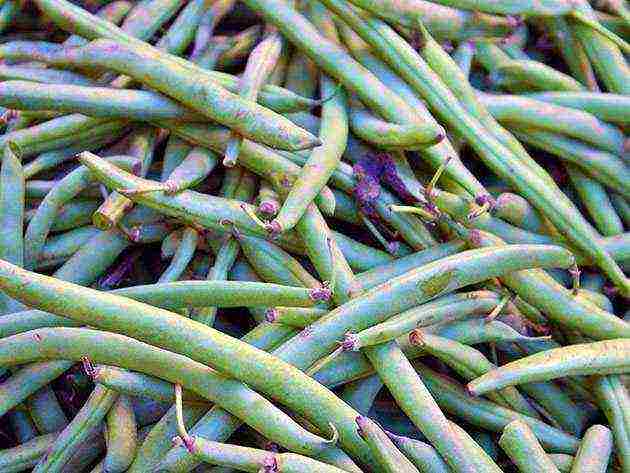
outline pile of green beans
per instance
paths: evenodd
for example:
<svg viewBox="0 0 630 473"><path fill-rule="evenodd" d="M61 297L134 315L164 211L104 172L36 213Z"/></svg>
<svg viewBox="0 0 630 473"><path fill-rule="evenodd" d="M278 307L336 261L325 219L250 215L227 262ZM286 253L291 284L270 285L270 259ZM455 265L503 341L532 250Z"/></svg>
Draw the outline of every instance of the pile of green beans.
<svg viewBox="0 0 630 473"><path fill-rule="evenodd" d="M620 0L109 0L0 0L0 473L232 473L496 473L630 473L630 137L630 6Z"/></svg>

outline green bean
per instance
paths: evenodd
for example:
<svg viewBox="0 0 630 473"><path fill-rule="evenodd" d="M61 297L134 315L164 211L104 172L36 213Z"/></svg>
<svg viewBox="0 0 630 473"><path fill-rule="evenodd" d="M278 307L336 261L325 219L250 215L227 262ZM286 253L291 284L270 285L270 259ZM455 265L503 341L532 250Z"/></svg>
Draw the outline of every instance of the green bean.
<svg viewBox="0 0 630 473"><path fill-rule="evenodd" d="M520 472L525 473L531 473L543 471L553 473L559 471L540 445L535 435L526 423L521 420L516 420L511 422L505 427L499 440L499 444L517 467Z"/></svg>
<svg viewBox="0 0 630 473"><path fill-rule="evenodd" d="M561 16L571 12L575 8L574 4L567 0L551 0L535 1L529 0L525 1L515 0L501 1L493 0L438 0L437 3L461 9L508 15L543 16Z"/></svg>
<svg viewBox="0 0 630 473"><path fill-rule="evenodd" d="M56 357L63 352L63 357L78 360L87 352L93 362L113 364L135 370L142 369L146 374L157 375L172 382L181 382L193 391L202 396L218 402L259 431L273 440L290 449L310 455L333 448L329 442L305 430L265 399L238 381L228 378L207 367L184 356L156 348L125 336L88 329L66 328L56 328L30 332L2 340L14 347L12 362L7 351L7 362L12 363L17 360ZM32 339L40 335L43 343L34 348L17 348ZM103 341L101 349L88 350L99 338ZM125 353L129 356L121 358L119 353ZM71 347L67 342L70 338L73 342ZM152 351L155 355L149 356Z"/></svg>
<svg viewBox="0 0 630 473"><path fill-rule="evenodd" d="M563 473L571 473L571 466L573 462L574 458L573 456L564 454L548 454L549 459L553 462L557 469Z"/></svg>
<svg viewBox="0 0 630 473"><path fill-rule="evenodd" d="M368 142L384 148L398 148L415 149L419 147L432 146L436 144L445 137L445 132L440 132L430 125L399 125L386 122L373 115L366 109L357 104L353 104L349 114L350 124L352 130L356 136Z"/></svg>
<svg viewBox="0 0 630 473"><path fill-rule="evenodd" d="M524 83L529 88L533 88L544 91L561 91L578 92L585 91L585 87L573 78L550 67L540 62L529 60L511 60L509 63L503 64L491 73L491 80L499 86L503 86L512 82Z"/></svg>
<svg viewBox="0 0 630 473"><path fill-rule="evenodd" d="M618 46L612 43L608 38L604 37L587 25L571 21L571 25L579 41L585 50L593 66L598 77L609 92L626 95L630 88L627 80L630 74L630 70L626 61ZM588 4L580 4L580 10L596 21L596 16Z"/></svg>
<svg viewBox="0 0 630 473"><path fill-rule="evenodd" d="M556 47L570 71L571 75L591 91L599 91L596 76L587 54L571 27L569 20L565 17L548 17L540 19L546 31L551 37Z"/></svg>
<svg viewBox="0 0 630 473"><path fill-rule="evenodd" d="M38 431L43 434L51 433L55 433L62 430L68 425L68 421L56 398L55 394L49 385L40 389L27 400L25 404L29 411L32 419Z"/></svg>
<svg viewBox="0 0 630 473"><path fill-rule="evenodd" d="M391 438L394 443L415 465L421 471L428 473L448 473L451 471L448 466L440 456L438 452L430 445L425 443L408 437L400 436L387 432L387 435Z"/></svg>
<svg viewBox="0 0 630 473"><path fill-rule="evenodd" d="M246 171L240 168L235 169L229 168L226 172L220 193L225 197L246 201L250 201L253 196L255 185L254 177ZM233 267L240 251L240 246L238 241L229 234L223 240L220 246L215 250L216 256L214 263L208 272L206 278L208 280L227 280L229 271ZM216 317L217 307L207 307L193 312L192 318L207 325L212 326Z"/></svg>
<svg viewBox="0 0 630 473"><path fill-rule="evenodd" d="M535 270L526 270L503 275L500 280L515 293L528 303L545 313L547 319L596 339L611 339L627 337L630 333L630 326L614 315L592 306L587 307L577 301L570 291L560 284L556 283L550 276L543 271ZM495 245L500 244L501 240L489 234L476 231L473 237L475 246Z"/></svg>
<svg viewBox="0 0 630 473"><path fill-rule="evenodd" d="M204 11L208 8L209 4L208 0L194 0L189 2L181 11L167 32L159 40L156 45L157 48L170 52L171 54L178 55L182 54L190 43L194 40L195 33L200 24Z"/></svg>
<svg viewBox="0 0 630 473"><path fill-rule="evenodd" d="M473 394L481 394L508 386L519 384L526 382L545 381L565 376L595 374L608 374L623 373L628 371L628 342L622 338L584 344L578 344L549 350L529 356L502 366L481 376L469 383L468 388Z"/></svg>
<svg viewBox="0 0 630 473"><path fill-rule="evenodd" d="M267 29L267 35L261 41L252 51L248 57L246 66L239 83L239 90L238 95L248 100L256 102L258 94L263 84L271 73L278 60L285 41L282 35L275 28L271 27ZM237 136L232 132L231 136L228 140L223 164L228 167L234 166L237 160L240 148L242 144L242 138Z"/></svg>
<svg viewBox="0 0 630 473"><path fill-rule="evenodd" d="M623 223L617 214L607 193L603 185L585 175L581 170L568 164L566 168L573 188L577 193L581 201L584 205L599 232L604 236L612 236L623 233Z"/></svg>
<svg viewBox="0 0 630 473"><path fill-rule="evenodd" d="M49 63L54 64L58 63L95 66L103 66L131 76L142 81L147 85L163 92L211 119L227 125L244 136L278 148L294 150L307 149L318 145L319 140L276 113L256 104L249 103L206 77L197 76L193 78L185 68L162 53L129 43L118 43L104 38L92 42L85 46L69 50L62 47L56 49L51 47L46 58ZM151 64L150 70L145 69L144 65ZM237 117L248 116L247 121Z"/></svg>
<svg viewBox="0 0 630 473"><path fill-rule="evenodd" d="M524 246L514 245L511 251L500 254L498 248L485 252L474 252L468 251L427 264L386 282L334 310L278 349L275 354L284 359L289 360L298 367L307 367L333 350L337 341L347 332L356 332L381 322L398 313L441 295L447 294L459 288L497 275L516 270L525 261L517 261L516 254L523 256ZM527 246L529 265L545 264L544 259L536 257L539 261L534 262L534 255L543 256L532 248ZM547 248L557 258L563 253ZM568 253L564 253L568 260L572 259ZM560 260L556 259L555 264L560 264ZM538 251L544 247L537 246Z"/></svg>
<svg viewBox="0 0 630 473"><path fill-rule="evenodd" d="M480 103L487 108L496 120L506 123L509 128L511 122L519 126L529 126L574 137L594 145L609 152L621 155L623 153L624 141L623 133L615 127L604 122L589 114L572 109L538 101L525 97L509 95L498 95L482 93L478 95Z"/></svg>
<svg viewBox="0 0 630 473"><path fill-rule="evenodd" d="M538 212L523 198L520 195L506 192L498 196L492 211L495 216L523 229L535 233L546 233L549 225L543 220Z"/></svg>
<svg viewBox="0 0 630 473"><path fill-rule="evenodd" d="M117 0L109 4L102 6L96 13L97 16L110 22L115 24L120 25L129 13L134 10L134 5L133 5L125 0ZM83 38L77 35L72 35L62 43L67 46L77 46L84 45L87 41ZM128 24L124 26L129 30L129 26Z"/></svg>
<svg viewBox="0 0 630 473"><path fill-rule="evenodd" d="M628 418L628 414L630 406L630 396L626 387L619 376L602 376L593 378L592 386L596 399L598 405L605 415L613 433L613 438L616 451L616 455L623 469L627 470L630 463L630 422Z"/></svg>
<svg viewBox="0 0 630 473"><path fill-rule="evenodd" d="M39 389L47 385L63 373L72 366L72 362L62 361L52 361L43 363L34 363L14 371L12 375L0 385L0 390L2 402L0 405L0 411L3 415L23 401Z"/></svg>
<svg viewBox="0 0 630 473"><path fill-rule="evenodd" d="M475 344L491 342L507 342L518 341L525 342L533 340L520 334L507 325L499 321L495 320L489 322L483 319L473 319L469 320L426 328L421 331L426 332L458 341L465 344ZM355 379L359 379L374 372L373 369L363 356L355 352L343 352L329 362L319 371L314 374L314 378L328 387L335 387ZM402 337L397 340L405 355L410 359L418 358L424 354L421 346L416 344L415 335L413 331L410 335Z"/></svg>
<svg viewBox="0 0 630 473"><path fill-rule="evenodd" d="M194 228L188 227L184 229L181 241L177 248L172 260L168 267L160 276L158 282L161 283L169 282L178 280L185 270L193 255L196 249L199 235L197 231Z"/></svg>
<svg viewBox="0 0 630 473"><path fill-rule="evenodd" d="M19 110L51 110L70 113L81 113L92 117L107 118L111 119L122 118L147 121L165 119L174 119L188 121L208 121L206 117L183 107L176 102L158 93L140 90L124 90L101 87L74 85L67 84L59 85L49 84L43 89L40 84L29 81L7 80L0 85L0 104Z"/></svg>
<svg viewBox="0 0 630 473"><path fill-rule="evenodd" d="M256 201L259 212L264 215L265 218L274 218L277 214L281 206L281 201L279 195L267 181L263 180L261 181ZM335 200L337 200L337 194L335 194Z"/></svg>
<svg viewBox="0 0 630 473"><path fill-rule="evenodd" d="M116 400L106 415L106 426L105 433L107 448L107 452L104 461L103 468L105 472L117 473L126 471L129 466L135 457L137 445L137 428L136 421L129 396L122 394Z"/></svg>
<svg viewBox="0 0 630 473"><path fill-rule="evenodd" d="M577 451L579 444L576 438L558 429L552 427L541 421L529 417L480 398L471 396L459 384L445 376L439 374L418 362L413 363L421 378L440 406L447 412L471 424L493 432L501 432L512 420L522 420L526 422L546 449L552 452L569 453L573 454Z"/></svg>
<svg viewBox="0 0 630 473"><path fill-rule="evenodd" d="M368 270L358 274L353 285L352 291L357 294L366 291L383 283L390 279L401 275L415 268L452 255L462 250L465 244L461 241L456 240L451 242L438 245L389 262L385 261L373 269Z"/></svg>
<svg viewBox="0 0 630 473"><path fill-rule="evenodd" d="M300 172L300 168L279 154L270 149L248 140L243 143L240 152L240 164L249 170L269 181L279 194L284 196ZM164 127L168 128L177 135L192 143L211 149L218 153L223 153L229 136L229 131L225 128L200 124L166 121L159 124ZM334 197L329 187L324 187L316 199L317 205L326 213L330 215L334 212Z"/></svg>
<svg viewBox="0 0 630 473"><path fill-rule="evenodd" d="M221 230L225 230L224 225L229 222L240 230L255 235L266 236L265 229L256 224L244 210L248 205L234 200L220 198L187 190L171 196L163 192L137 193L131 194L130 198L137 202L171 216L176 217L190 224ZM90 153L82 153L79 158L97 177L116 190L143 188L152 185L148 181L118 170L100 158ZM292 247L301 246L290 232L281 237L278 241L289 243Z"/></svg>
<svg viewBox="0 0 630 473"><path fill-rule="evenodd" d="M91 223L93 213L99 205L98 201L88 200L74 200L65 204L59 211L50 229L51 232L60 232L77 228L85 225ZM25 215L25 220L27 224L36 213L37 209L29 210Z"/></svg>
<svg viewBox="0 0 630 473"><path fill-rule="evenodd" d="M133 131L129 138L128 155L138 159L141 168L136 173L141 177L145 177L153 161L157 139L158 130L149 126L142 126ZM131 200L117 192L112 192L105 200L101 207L94 212L93 217L93 224L98 228L102 230L107 230L117 225L133 204Z"/></svg>
<svg viewBox="0 0 630 473"><path fill-rule="evenodd" d="M630 227L630 204L628 201L628 199L621 195L616 193L611 193L610 197L613 205L617 213L620 217L624 223L626 227Z"/></svg>
<svg viewBox="0 0 630 473"><path fill-rule="evenodd" d="M239 470L255 473L262 470L292 473L303 473L316 471L323 473L342 473L344 470L312 459L304 456L291 453L276 454L263 450L209 441L199 437L193 438L192 453L196 458L208 463L234 467Z"/></svg>
<svg viewBox="0 0 630 473"><path fill-rule="evenodd" d="M25 195L25 181L22 164L17 154L17 150L10 141L4 148L3 153L4 157L0 169L0 226L3 230L0 234L0 258L8 261L19 266L24 266L24 240L23 235ZM9 313L24 309L21 304L2 294L0 298L1 311Z"/></svg>
<svg viewBox="0 0 630 473"><path fill-rule="evenodd" d="M215 405L193 428L191 434L211 440L224 441L237 429L241 422L233 416ZM262 323L244 336L243 340L259 348L268 350L274 347L296 332L289 328L280 329L278 325ZM167 471L182 472L190 471L197 463L187 450L181 446L172 448L161 463Z"/></svg>
<svg viewBox="0 0 630 473"><path fill-rule="evenodd" d="M391 392L399 406L422 433L428 438L448 464L456 471L476 471L466 451L458 441L446 418L416 372L395 342L389 342L384 344L365 348L364 353L368 358L381 379Z"/></svg>
<svg viewBox="0 0 630 473"><path fill-rule="evenodd" d="M502 471L495 462L493 458L489 456L483 448L477 444L477 442L462 428L457 423L450 422L453 431L460 441L468 450L475 465L477 471L485 471L498 473Z"/></svg>
<svg viewBox="0 0 630 473"><path fill-rule="evenodd" d="M351 26L373 46L378 46L378 52L389 59L390 64L396 68L403 76L454 129L463 136L493 170L547 216L554 225L574 244L591 257L596 258L601 268L624 292L629 286L628 280L621 273L618 267L596 242L592 231L586 226L583 218L568 199L557 188L551 187L551 179L541 180L538 173L533 173L529 163L523 162L485 130L478 121L465 112L450 92L407 43L385 24L373 18L356 18L342 5L335 0L326 0L326 5L347 22L352 21ZM509 161L509 169L505 168Z"/></svg>
<svg viewBox="0 0 630 473"><path fill-rule="evenodd" d="M464 379L469 381L496 368L482 353L473 348L445 338L428 334L422 334L419 338L419 345L429 354L441 360L453 369ZM488 393L487 397L494 402L534 418L540 418L536 412L521 395L516 388L510 387L495 393Z"/></svg>
<svg viewBox="0 0 630 473"><path fill-rule="evenodd" d="M155 305L164 308L175 310L185 307L203 307L207 306L236 307L247 305L253 307L271 307L277 304L301 307L312 307L315 303L309 289L263 283L239 281L182 281L118 289L111 292ZM42 327L53 326L76 326L76 323L71 320L41 311L33 310L8 314L0 319L0 335L7 336ZM58 278L64 278L70 271L65 270L66 265L56 272ZM78 280L85 285L95 280L82 275ZM111 239L111 235L103 232L105 238ZM98 238L98 243L103 246L102 238ZM94 246L89 250L95 252Z"/></svg>
<svg viewBox="0 0 630 473"><path fill-rule="evenodd" d="M133 372L112 366L98 365L95 369L91 377L96 384L100 384L108 388L129 396L142 397L146 397L158 401L167 402L172 401L174 389L173 384L158 378L138 372ZM184 401L199 403L208 403L202 397L188 391L184 391Z"/></svg>
<svg viewBox="0 0 630 473"><path fill-rule="evenodd" d="M203 51L207 44L211 39L216 26L229 12L234 6L234 0L222 0L218 2L215 2L207 8L205 10L198 21L199 21L199 25L195 34L193 49L191 55L191 59L195 60Z"/></svg>
<svg viewBox="0 0 630 473"><path fill-rule="evenodd" d="M83 138L82 132L90 127L90 134L94 133L94 128L116 130L127 125L124 122L101 118L88 118L79 114L74 114L53 119L38 125L8 133L0 138L0 146L5 146L7 142L12 141L18 146L23 156L31 155L71 145Z"/></svg>
<svg viewBox="0 0 630 473"><path fill-rule="evenodd" d="M422 100L416 95L415 91L388 66L370 52L370 47L345 24L340 23L338 27L346 45L357 60L371 71L381 80L404 99L422 113L424 118L430 121L435 121ZM446 167L443 175L450 177L460 184L472 195L485 194L485 189L476 178L461 162L458 158L458 154L448 139L447 137L439 143L431 147L421 149L420 153L424 159L428 161L433 168L437 169L450 158L450 164Z"/></svg>
<svg viewBox="0 0 630 473"><path fill-rule="evenodd" d="M438 323L455 321L476 314L488 314L501 302L497 295L488 291L479 291L441 297L431 302L405 311L381 323L370 327L357 333L345 334L344 349L356 351L362 348L393 340L419 327L424 327Z"/></svg>
<svg viewBox="0 0 630 473"><path fill-rule="evenodd" d="M146 0L136 5L134 9L128 14L122 26L123 30L135 32L137 36L143 39L148 40L172 17L176 14L184 2L181 0ZM151 22L147 22L147 18L151 18Z"/></svg>
<svg viewBox="0 0 630 473"><path fill-rule="evenodd" d="M147 471L154 471L161 458L168 450L171 446L173 437L177 434L176 409L173 405L150 430L140 446L137 454L133 462L128 471L134 473L139 473ZM197 421L204 413L207 409L206 407L192 406L186 406L183 410L183 424L191 424Z"/></svg>
<svg viewBox="0 0 630 473"><path fill-rule="evenodd" d="M344 192L333 189L333 192L335 200L335 212L333 217L338 220L356 225L363 225L360 217L359 210L354 199L349 196Z"/></svg>
<svg viewBox="0 0 630 473"><path fill-rule="evenodd" d="M275 232L284 232L294 227L305 212L308 206L326 183L344 151L348 132L348 124L345 106L345 97L343 92L338 92L335 96L323 104L320 137L324 144L315 149L305 164L282 205L278 214L270 225ZM322 96L328 95L334 92L334 84L322 75Z"/></svg>
<svg viewBox="0 0 630 473"><path fill-rule="evenodd" d="M580 472L589 473L606 473L613 446L613 436L611 432L607 427L600 425L592 425L585 433L577 453L571 467L571 471L576 473Z"/></svg>
<svg viewBox="0 0 630 473"><path fill-rule="evenodd" d="M268 322L282 324L297 328L303 328L316 321L329 312L327 309L313 308L275 307L274 308L268 309L265 315Z"/></svg>
<svg viewBox="0 0 630 473"><path fill-rule="evenodd" d="M347 403L363 415L367 415L374 402L375 399L383 387L383 383L377 375L374 375L346 384L340 394L340 397Z"/></svg>
<svg viewBox="0 0 630 473"><path fill-rule="evenodd" d="M183 140L175 135L170 135L165 148L161 172L160 181L165 181L171 173L185 158L192 149L192 146L187 143Z"/></svg>
<svg viewBox="0 0 630 473"><path fill-rule="evenodd" d="M91 431L99 425L117 398L118 394L105 388L97 385L88 399L81 409L67 427L57 437L47 453L34 468L33 472L46 472L61 471L75 449L87 438Z"/></svg>
<svg viewBox="0 0 630 473"><path fill-rule="evenodd" d="M4 81L21 81L26 80L32 82L42 83L50 85L57 84L91 86L96 85L93 81L87 77L70 71L45 68L3 65L0 65L0 78Z"/></svg>
<svg viewBox="0 0 630 473"><path fill-rule="evenodd" d="M256 272L261 276L263 280L273 283L299 287L316 288L320 287L321 283L314 278L309 272L304 269L300 262L280 248L272 243L259 238L236 234L236 237L242 249L244 254Z"/></svg>
<svg viewBox="0 0 630 473"><path fill-rule="evenodd" d="M105 134L96 133L91 137L60 150L55 150L44 152L24 166L24 173L25 179L30 180L35 175L53 168L74 158L79 152L86 151L93 151L111 143L122 136L127 130L125 127L118 130L106 130Z"/></svg>
<svg viewBox="0 0 630 473"><path fill-rule="evenodd" d="M623 125L630 123L630 116L627 111L630 104L626 96L612 93L574 92L540 92L525 95L540 101L546 102L565 107L573 108L587 112L592 114L603 120Z"/></svg>
<svg viewBox="0 0 630 473"><path fill-rule="evenodd" d="M586 414L579 406L574 403L569 395L555 383L551 382L542 382L538 383L529 383L520 385L519 389L541 406L544 410L545 414L556 422L561 427L566 431L572 434L577 435L581 434L588 422ZM525 352L529 348L525 346Z"/></svg>
<svg viewBox="0 0 630 473"><path fill-rule="evenodd" d="M208 327L164 310L125 298L84 288L32 273L20 272L30 279L39 281L35 291L40 293L35 303L22 288L21 298L32 306L60 311L59 304L66 305L64 301L72 301L73 308L63 308L62 313L66 316L76 317L79 321L86 321L85 317L90 319L89 324L93 326L97 321L94 316L96 298L102 303L102 317L98 321L102 328L117 328L128 334L175 350L211 364L227 374L246 379L248 384L270 394L280 402L317 423L321 429L328 430L330 416L334 417L341 441L346 449L358 455L365 453L364 446L352 426L356 413L322 386L289 364ZM72 296L60 298L58 293L61 287L71 292ZM2 261L14 276L19 268ZM42 294L42 290L57 294L53 298ZM9 291L2 280L2 286L10 295L15 296L14 291ZM134 320L133 324L123 322L128 316ZM78 301L91 299L85 306ZM239 282L239 288L244 284Z"/></svg>
<svg viewBox="0 0 630 473"><path fill-rule="evenodd" d="M27 470L35 466L46 453L55 440L57 433L51 433L36 437L13 448L0 450L0 467L4 473L15 473Z"/></svg>
<svg viewBox="0 0 630 473"><path fill-rule="evenodd" d="M356 421L361 436L365 439L373 454L376 460L384 472L397 473L397 472L408 473L417 473L419 472L406 456L401 453L383 430L373 421L367 417L359 416Z"/></svg>
<svg viewBox="0 0 630 473"><path fill-rule="evenodd" d="M32 267L42 249L55 217L62 206L94 181L90 170L82 166L61 179L55 188L46 195L27 227L24 239L25 245L24 255L26 267ZM134 167L137 162L134 158L123 157L110 158L111 162L129 169Z"/></svg>

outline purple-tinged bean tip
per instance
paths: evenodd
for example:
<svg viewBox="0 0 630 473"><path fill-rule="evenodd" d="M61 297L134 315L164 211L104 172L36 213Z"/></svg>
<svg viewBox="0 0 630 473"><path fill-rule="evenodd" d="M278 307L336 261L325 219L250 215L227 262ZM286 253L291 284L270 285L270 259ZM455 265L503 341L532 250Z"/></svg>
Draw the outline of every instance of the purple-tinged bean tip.
<svg viewBox="0 0 630 473"><path fill-rule="evenodd" d="M265 228L268 233L271 237L276 237L282 233L282 228L279 222L275 220L272 221L267 223L266 222Z"/></svg>
<svg viewBox="0 0 630 473"><path fill-rule="evenodd" d="M332 296L332 292L330 288L324 285L316 288L312 288L310 291L310 298L314 301L329 301Z"/></svg>
<svg viewBox="0 0 630 473"><path fill-rule="evenodd" d="M358 434L362 437L364 437L364 431L363 429L367 426L368 420L366 417L362 416L357 416L355 419L358 428L357 429Z"/></svg>
<svg viewBox="0 0 630 473"><path fill-rule="evenodd" d="M259 207L259 211L264 214L269 216L273 216L277 214L279 210L279 207L277 203L269 201L265 201L260 203Z"/></svg>
<svg viewBox="0 0 630 473"><path fill-rule="evenodd" d="M278 312L275 308L270 308L265 311L265 317L266 321L270 323L273 323L277 320Z"/></svg>
<svg viewBox="0 0 630 473"><path fill-rule="evenodd" d="M268 455L263 459L262 464L262 471L265 473L275 473L279 471L278 468L278 464L276 459L274 455Z"/></svg>
<svg viewBox="0 0 630 473"><path fill-rule="evenodd" d="M346 351L357 351L358 349L358 339L356 335L356 334L351 333L347 333L344 338L344 339L341 344L343 350Z"/></svg>
<svg viewBox="0 0 630 473"><path fill-rule="evenodd" d="M478 395L479 394L475 393L470 384L472 383L469 383L465 385L465 390L469 396L470 395L472 397L478 397Z"/></svg>
<svg viewBox="0 0 630 473"><path fill-rule="evenodd" d="M416 330L411 331L408 336L409 342L410 344L415 345L422 345L424 342L422 335L420 331L416 329Z"/></svg>

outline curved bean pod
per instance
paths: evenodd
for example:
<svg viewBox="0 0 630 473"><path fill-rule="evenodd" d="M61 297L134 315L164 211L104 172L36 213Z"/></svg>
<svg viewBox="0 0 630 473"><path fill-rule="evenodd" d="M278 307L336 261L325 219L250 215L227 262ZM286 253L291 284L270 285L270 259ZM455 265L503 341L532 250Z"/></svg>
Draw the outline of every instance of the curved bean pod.
<svg viewBox="0 0 630 473"><path fill-rule="evenodd" d="M359 416L356 420L360 433L365 440L372 451L374 456L384 472L395 473L399 472L404 473L420 473L406 456L400 452L385 432L373 421L367 417Z"/></svg>
<svg viewBox="0 0 630 473"><path fill-rule="evenodd" d="M481 394L508 386L529 382L544 381L566 376L576 375L624 373L630 371L630 339L614 339L604 341L573 345L545 351L509 363L487 373L474 380L468 384L469 391L474 394Z"/></svg>
<svg viewBox="0 0 630 473"><path fill-rule="evenodd" d="M12 296L19 291L22 301L27 301L32 306L63 314L77 321L124 333L191 357L220 369L224 373L242 379L314 422L322 429L329 430L329 419L333 417L342 443L346 449L359 457L367 458L365 446L353 427L356 412L321 385L290 364L211 328L164 310L109 293L103 293L25 271L0 260L0 286ZM95 317L95 308L100 304L99 317ZM30 281L25 287L21 281Z"/></svg>
<svg viewBox="0 0 630 473"><path fill-rule="evenodd" d="M60 358L80 360L87 354L92 362L115 365L134 370L142 370L146 373L176 383L181 383L194 392L218 403L267 437L293 450L312 455L334 447L327 441L305 430L267 400L236 380L224 376L211 369L184 356L160 349L122 335L83 328L56 328L36 330L4 339L0 343L0 358L3 365L21 363L25 360ZM32 344L37 339L40 343ZM124 358L119 355L125 353Z"/></svg>

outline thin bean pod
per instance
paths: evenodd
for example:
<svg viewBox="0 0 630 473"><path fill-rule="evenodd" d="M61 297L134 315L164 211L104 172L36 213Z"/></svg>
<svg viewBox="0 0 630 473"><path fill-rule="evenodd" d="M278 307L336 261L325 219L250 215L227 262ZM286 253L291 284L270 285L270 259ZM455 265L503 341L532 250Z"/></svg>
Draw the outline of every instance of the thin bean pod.
<svg viewBox="0 0 630 473"><path fill-rule="evenodd" d="M630 348L630 342L625 339L617 339L583 344L578 344L549 350L529 356L502 366L474 380L468 384L468 389L475 394L481 394L508 386L519 384L526 382L545 381L565 376L576 375L626 373L630 368L630 358L627 353Z"/></svg>
<svg viewBox="0 0 630 473"><path fill-rule="evenodd" d="M538 442L535 435L531 430L526 423L520 420L514 420L505 427L499 440L499 444L522 473L531 473L543 471L552 473L554 472L559 473L559 471Z"/></svg>

